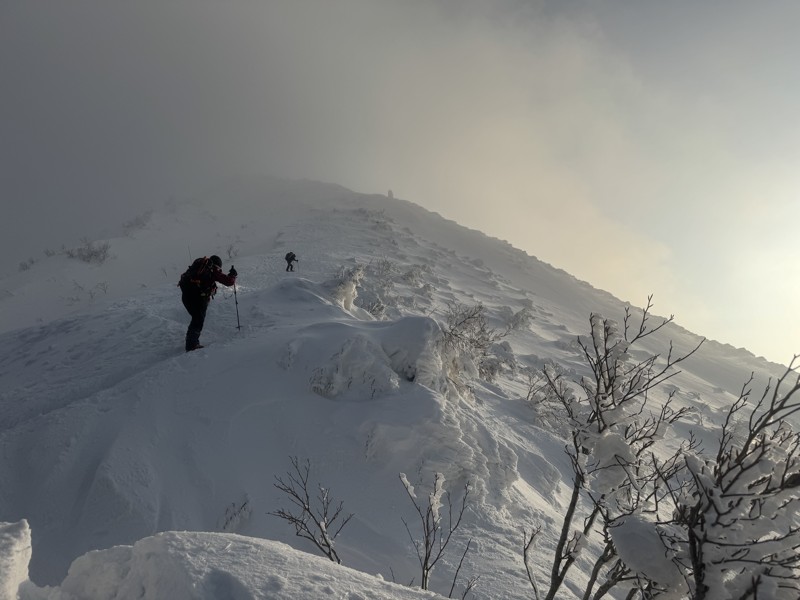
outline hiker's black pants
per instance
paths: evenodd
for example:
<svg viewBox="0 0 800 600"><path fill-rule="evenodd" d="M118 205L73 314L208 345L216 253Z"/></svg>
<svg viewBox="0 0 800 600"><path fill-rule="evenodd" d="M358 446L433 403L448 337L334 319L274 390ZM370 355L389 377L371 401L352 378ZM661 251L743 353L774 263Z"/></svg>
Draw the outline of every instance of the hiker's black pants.
<svg viewBox="0 0 800 600"><path fill-rule="evenodd" d="M187 352L196 349L199 345L199 339L202 331L209 302L209 298L192 291L182 291L182 302L191 317L191 321L186 334L185 348Z"/></svg>
<svg viewBox="0 0 800 600"><path fill-rule="evenodd" d="M291 261L287 261L287 264L286 271L293 271L293 265Z"/></svg>

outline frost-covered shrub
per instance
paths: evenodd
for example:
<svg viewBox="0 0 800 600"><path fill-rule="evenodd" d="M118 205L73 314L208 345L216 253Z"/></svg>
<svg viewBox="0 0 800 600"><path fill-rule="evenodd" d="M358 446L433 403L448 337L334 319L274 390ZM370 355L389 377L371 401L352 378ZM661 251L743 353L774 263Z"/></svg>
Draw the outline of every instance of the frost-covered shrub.
<svg viewBox="0 0 800 600"><path fill-rule="evenodd" d="M392 327L381 330L381 347L389 360L392 370L405 380L414 382L443 393L448 390L441 348L441 330L437 322L429 317L417 316L409 316L398 320Z"/></svg>
<svg viewBox="0 0 800 600"><path fill-rule="evenodd" d="M407 268L401 275L401 280L406 284L412 286L420 285L425 275L428 275L432 273L432 268L428 265L418 265L414 264Z"/></svg>
<svg viewBox="0 0 800 600"><path fill-rule="evenodd" d="M332 296L335 301L343 306L344 310L352 310L355 301L358 296L358 289L365 275L365 270L363 265L356 265L350 268L342 267L337 275L332 281L328 282L328 286L332 288Z"/></svg>
<svg viewBox="0 0 800 600"><path fill-rule="evenodd" d="M443 352L450 357L451 375L453 379L458 379L462 376L470 377L475 376L492 381L504 367L514 368L515 363L509 344L497 344L497 342L508 334L509 330L499 332L489 326L485 306L480 302L474 305L467 305L454 302L448 304L442 331Z"/></svg>
<svg viewBox="0 0 800 600"><path fill-rule="evenodd" d="M526 395L525 400L533 409L536 421L539 426L547 428L560 436L567 437L572 428L559 397L570 392L570 387L567 383L569 374L559 364L549 361L543 366L551 375L546 378L540 370L527 367L523 371ZM556 381L559 387L557 392L551 390L549 381Z"/></svg>
<svg viewBox="0 0 800 600"><path fill-rule="evenodd" d="M323 356L329 353L329 357L322 360L316 359L317 366L311 371L309 380L312 391L327 398L345 398L351 400L366 400L392 393L398 389L402 382L413 382L443 393L448 390L442 359L438 351L441 333L436 321L427 317L404 317L395 323L365 332L342 326L342 331L339 338L345 338L335 347L323 352ZM293 344L293 363L298 353L304 353L307 357L317 355L321 351L317 344L306 344L300 339Z"/></svg>
<svg viewBox="0 0 800 600"><path fill-rule="evenodd" d="M388 358L378 346L366 336L358 335L345 340L338 352L323 365L313 371L310 382L312 391L324 397L333 398L349 392L348 396L353 398L368 399L396 390L399 386L399 377L392 369Z"/></svg>
<svg viewBox="0 0 800 600"><path fill-rule="evenodd" d="M370 269L378 281L383 285L390 287L393 285L392 279L397 271L397 268L394 262L386 258L382 258L375 261L375 263L370 265Z"/></svg>
<svg viewBox="0 0 800 600"><path fill-rule="evenodd" d="M400 307L405 307L411 310L417 310L420 299L430 301L434 291L432 286L428 284L422 285L418 290L414 290L408 295L402 295L397 292L397 285L417 286L421 283L423 274L432 272L429 266L423 265L415 265L403 272L396 262L387 258L381 258L370 263L365 269L365 275L361 283L357 305L379 319L394 318L401 314Z"/></svg>
<svg viewBox="0 0 800 600"><path fill-rule="evenodd" d="M528 327L534 318L529 307L524 307L511 316L508 322L508 329L513 331L522 330Z"/></svg>
<svg viewBox="0 0 800 600"><path fill-rule="evenodd" d="M567 380L562 372L546 365L542 372L543 386L539 392L546 403L560 403L568 426L567 450L573 470L572 491L555 548L546 600L553 600L581 552L583 561L589 563L588 578L583 590L583 598L601 597L614 588L632 588L641 592L639 597L684 598L687 587L678 569L650 569L651 563L627 563L626 557L665 553L656 527L661 511L669 511L668 494L661 481L676 478L683 468L681 457L695 448L693 439L671 454L665 449L661 460L655 452L666 428L683 417L687 409L673 409L671 395L653 407L653 390L677 373L675 366L692 355L702 343L685 355L675 357L671 351L663 358L649 354L639 361L632 350L640 341L672 321L672 316L651 329L648 322L651 305L649 299L637 324L632 323L631 311L626 308L623 326L594 313L590 317L590 337L578 341L589 374L577 380ZM524 558L540 530L536 527L524 547ZM539 590L530 565L525 563L534 589ZM634 530L649 532L641 537L623 535ZM597 539L600 545L586 546L587 538ZM650 515L650 519L641 520L641 515Z"/></svg>
<svg viewBox="0 0 800 600"><path fill-rule="evenodd" d="M738 416L749 404L751 378L745 385L737 401L732 405L722 428L716 456L706 456L694 452L685 455L690 478L665 480L675 506L674 518L664 524L664 540L690 585L692 600L740 600L763 598L778 600L794 600L800 597L800 472L800 434L787 420L800 411L800 378L793 367L797 355L772 390L769 384L743 420Z"/></svg>
<svg viewBox="0 0 800 600"><path fill-rule="evenodd" d="M379 297L374 297L368 301L363 298L359 305L377 319L382 319L386 317L387 306Z"/></svg>
<svg viewBox="0 0 800 600"><path fill-rule="evenodd" d="M445 346L450 349L457 350L476 358L486 355L490 347L498 338L495 330L489 327L485 306L481 303L469 306L453 302L447 305L443 330L443 337Z"/></svg>
<svg viewBox="0 0 800 600"><path fill-rule="evenodd" d="M64 253L70 258L76 259L88 263L103 264L110 256L110 242L104 242L96 243L86 238L81 238L82 245L76 248L69 249L65 248Z"/></svg>
<svg viewBox="0 0 800 600"><path fill-rule="evenodd" d="M393 278L397 269L396 264L385 258L371 262L364 270L364 274L359 282L360 290L358 299L355 303L379 320L389 317L389 310L398 306L397 298L392 294L394 286Z"/></svg>
<svg viewBox="0 0 800 600"><path fill-rule="evenodd" d="M480 361L478 366L480 377L485 380L490 382L495 381L501 372L508 371L513 372L516 368L517 364L515 355L508 342L503 342L491 345L490 352Z"/></svg>

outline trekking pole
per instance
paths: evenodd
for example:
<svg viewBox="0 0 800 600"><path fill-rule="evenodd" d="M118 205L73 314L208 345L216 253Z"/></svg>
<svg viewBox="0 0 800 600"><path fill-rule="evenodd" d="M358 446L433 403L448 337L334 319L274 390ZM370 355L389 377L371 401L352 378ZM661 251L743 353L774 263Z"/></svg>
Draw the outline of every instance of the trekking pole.
<svg viewBox="0 0 800 600"><path fill-rule="evenodd" d="M235 301L236 310L237 318L237 330L240 330L241 328L239 317L238 300L235 281L233 285L233 286ZM230 268L233 268L233 264L232 267Z"/></svg>
<svg viewBox="0 0 800 600"><path fill-rule="evenodd" d="M238 300L236 290L236 286L235 283L233 287L234 289L234 293L236 309L237 319L237 330L240 330L241 328L239 317Z"/></svg>

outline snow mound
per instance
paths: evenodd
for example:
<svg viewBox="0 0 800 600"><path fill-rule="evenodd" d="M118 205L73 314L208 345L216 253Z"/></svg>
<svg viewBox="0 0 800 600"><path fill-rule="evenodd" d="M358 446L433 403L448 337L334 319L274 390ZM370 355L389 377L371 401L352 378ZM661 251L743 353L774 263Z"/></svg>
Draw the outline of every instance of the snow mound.
<svg viewBox="0 0 800 600"><path fill-rule="evenodd" d="M311 600L337 598L360 600L377 597L398 600L433 599L441 596L395 584L293 549L282 543L230 534L166 532L137 541L133 546L119 546L106 550L88 552L74 561L55 598L51 595L51 600L71 600L75 598L90 598L94 600L119 600L125 598L138 598L142 600L217 600L223 598L233 600ZM34 600L37 590L29 588L22 600Z"/></svg>
<svg viewBox="0 0 800 600"><path fill-rule="evenodd" d="M308 373L311 391L327 398L339 398L347 400L369 400L392 394L400 388L401 382L414 382L438 392L446 392L447 383L440 352L441 331L436 321L426 317L406 317L393 322L343 323L339 322L314 324L303 329L288 345L281 364L288 369L306 369Z"/></svg>

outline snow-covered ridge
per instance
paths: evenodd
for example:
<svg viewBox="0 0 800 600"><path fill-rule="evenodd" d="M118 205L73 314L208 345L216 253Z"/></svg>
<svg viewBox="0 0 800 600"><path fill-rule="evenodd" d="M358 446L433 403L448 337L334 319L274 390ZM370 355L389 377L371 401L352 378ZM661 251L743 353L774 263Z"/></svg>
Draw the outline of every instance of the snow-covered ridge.
<svg viewBox="0 0 800 600"><path fill-rule="evenodd" d="M144 600L248 599L295 600L299 598L321 598L333 595L354 599L380 597L401 600L420 600L439 596L376 578L299 551L279 542L223 533L167 532L143 539L130 546L118 546L110 549L90 552L75 560L59 589L42 590L27 581L25 553L30 557L30 537L26 522L15 524L0 524L0 554L16 559L16 563L2 562L4 581L9 586L0 589L3 598L51 598L55 597L106 600L137 598Z"/></svg>
<svg viewBox="0 0 800 600"><path fill-rule="evenodd" d="M310 559L283 546L314 552L281 520L268 514L286 502L273 483L290 468L289 456L309 459L314 480L329 488L355 516L336 543L345 565L403 583L418 577L416 559L403 521L415 517L397 474L406 472L418 490L427 490L440 472L455 492L469 481L473 498L457 548L436 571L432 589L447 594L454 565L469 538L475 540L464 570L481 578L475 598L530 598L520 554L521 529L536 521L551 527L543 543L541 567L569 491L561 484L570 468L559 433L542 427L526 399L525 372L553 361L580 374L583 365L574 339L588 330L590 311L620 318L623 303L498 241L464 229L405 202L355 194L333 185L273 182L222 187L212 195L226 198L224 215L199 205L179 205L145 218L124 237L109 240L111 257L101 264L88 264L57 254L0 283L0 409L0 522L29 522L32 535L31 581L21 587L28 596L58 598L126 598L137 585L153 598L320 598L347 590L351 599L433 597L312 559L317 579L307 574ZM704 346L669 384L679 400L695 408L688 426L702 432L722 415L752 370L762 382L783 369L719 344ZM447 304L484 304L491 326L501 329L520 311L528 311L532 320L506 338L495 381L454 382L441 350L441 323ZM187 318L174 283L193 255L219 254L240 273L236 296L223 287L210 307L200 352L182 353ZM679 352L695 346L699 336L671 325L645 342L647 351L663 352L671 340ZM282 257L290 249L298 254L297 272L286 273ZM22 524L7 548L25 549ZM161 534L173 530L217 533Z"/></svg>

